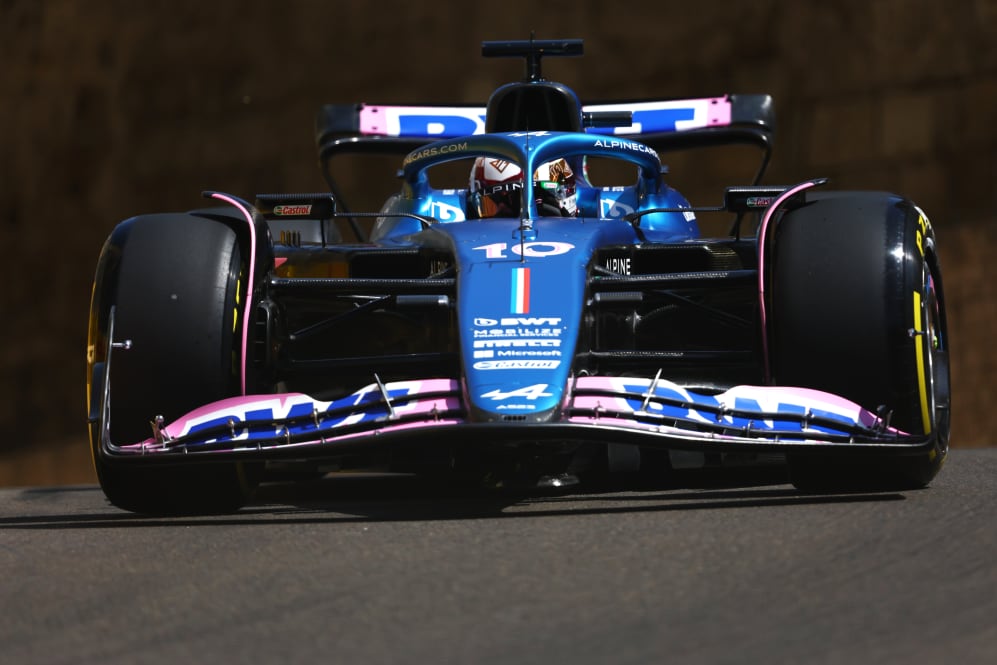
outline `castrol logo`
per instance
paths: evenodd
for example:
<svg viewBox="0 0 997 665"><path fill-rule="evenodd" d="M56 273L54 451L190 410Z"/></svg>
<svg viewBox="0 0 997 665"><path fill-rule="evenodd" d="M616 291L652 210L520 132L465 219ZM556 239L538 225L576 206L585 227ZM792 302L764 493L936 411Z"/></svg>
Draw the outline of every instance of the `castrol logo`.
<svg viewBox="0 0 997 665"><path fill-rule="evenodd" d="M309 215L312 209L312 205L280 205L274 207L273 212L274 215L283 216L294 216Z"/></svg>

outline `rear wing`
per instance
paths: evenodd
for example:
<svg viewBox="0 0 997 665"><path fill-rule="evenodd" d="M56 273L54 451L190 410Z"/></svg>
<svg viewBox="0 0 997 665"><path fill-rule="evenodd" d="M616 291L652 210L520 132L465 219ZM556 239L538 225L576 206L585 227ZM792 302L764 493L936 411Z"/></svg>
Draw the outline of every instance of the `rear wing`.
<svg viewBox="0 0 997 665"><path fill-rule="evenodd" d="M731 144L753 144L765 153L755 181L760 179L770 159L775 125L773 102L770 95L748 94L706 98L651 101L623 101L589 104L581 106L583 130L588 133L625 136L645 143L659 152ZM328 161L337 154L354 152L399 154L403 155L433 141L485 133L487 107L478 105L417 106L356 103L352 104L329 104L321 107L316 123L316 137L323 173L328 176Z"/></svg>
<svg viewBox="0 0 997 665"><path fill-rule="evenodd" d="M646 142L657 135L681 133L709 128L750 129L752 134L771 135L774 131L774 112L770 95L728 95L723 97L653 101L625 101L582 105L583 119L586 132L613 135L624 135ZM317 139L320 146L338 138L351 137L378 137L407 139L424 142L485 133L486 106L473 105L429 106L359 104L331 104L321 107L317 122ZM758 136L759 141L768 140Z"/></svg>

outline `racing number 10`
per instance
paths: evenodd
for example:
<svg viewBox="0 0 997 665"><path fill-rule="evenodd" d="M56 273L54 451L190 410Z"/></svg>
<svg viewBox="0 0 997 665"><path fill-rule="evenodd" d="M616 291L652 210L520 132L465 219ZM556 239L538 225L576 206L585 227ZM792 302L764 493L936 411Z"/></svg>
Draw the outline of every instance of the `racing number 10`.
<svg viewBox="0 0 997 665"><path fill-rule="evenodd" d="M485 251L487 259L500 259L509 258L506 252L511 250L512 253L523 257L540 258L568 253L575 248L573 244L561 242L553 242L533 241L531 242L510 244L506 243L496 243L472 248Z"/></svg>

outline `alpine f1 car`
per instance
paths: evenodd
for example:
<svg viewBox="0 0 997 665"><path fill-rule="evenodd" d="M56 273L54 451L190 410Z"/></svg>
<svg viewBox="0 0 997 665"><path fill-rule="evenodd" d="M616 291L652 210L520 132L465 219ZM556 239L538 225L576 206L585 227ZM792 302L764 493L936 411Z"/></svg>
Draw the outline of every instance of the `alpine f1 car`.
<svg viewBox="0 0 997 665"><path fill-rule="evenodd" d="M827 191L821 178L786 186L759 185L771 151L774 122L771 97L762 95L585 104L567 87L542 77L541 57L581 54L580 40L485 42L483 55L525 57L526 79L498 87L484 107L333 104L320 110L317 142L330 193L258 195L252 203L226 193L206 192L216 208L129 218L112 230L96 267L88 340L88 409L93 459L102 489L117 507L153 514L236 510L271 469L309 466L315 470L380 468L559 483L601 471L661 471L690 463L759 456L785 459L791 481L803 491L919 488L935 477L947 453L949 427L948 337L935 236L926 214L907 198L885 192ZM735 144L759 146L763 162L754 180L716 192L716 207L693 206L667 182L661 157L674 151ZM347 206L329 164L363 154L394 155L395 193L365 213ZM729 235L704 238L699 222L712 214L730 216ZM589 168L597 162L619 167L620 183L594 183ZM445 166L465 174L457 186L439 186Z"/></svg>

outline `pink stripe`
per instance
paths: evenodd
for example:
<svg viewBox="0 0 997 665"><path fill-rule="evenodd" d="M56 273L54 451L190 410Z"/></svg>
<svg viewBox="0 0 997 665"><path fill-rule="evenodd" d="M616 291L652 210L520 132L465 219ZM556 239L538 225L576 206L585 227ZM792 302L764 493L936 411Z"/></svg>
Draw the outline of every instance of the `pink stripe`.
<svg viewBox="0 0 997 665"><path fill-rule="evenodd" d="M645 424L633 420L609 417L571 416L566 422L585 425L600 425L606 427L616 427L629 430L648 431L663 435L685 440L701 440L710 442L721 441L756 442L760 439L729 434L721 434L714 432L701 432L665 425ZM831 443L828 439L820 437L819 432L800 432L798 440L783 439L779 443L787 448L797 444L810 444Z"/></svg>
<svg viewBox="0 0 997 665"><path fill-rule="evenodd" d="M373 106L363 105L359 113L359 125L360 133L364 135L379 135L384 136L388 135L387 126L387 117L380 106Z"/></svg>
<svg viewBox="0 0 997 665"><path fill-rule="evenodd" d="M731 124L731 104L728 97L718 97L707 100L709 103L707 117L707 124L710 126L725 126Z"/></svg>
<svg viewBox="0 0 997 665"><path fill-rule="evenodd" d="M246 395L222 399L196 408L166 425L166 431L172 436L182 436L188 433L191 427L208 420L214 420L232 415L236 416L238 422L242 422L244 413L251 410L272 410L275 414L287 413L295 405L310 404L321 412L330 407L334 402L316 400L307 394L297 392ZM450 379L424 379L389 383L384 386L388 390L405 390L408 398L427 393L452 392L458 390L460 384ZM461 407L457 397L438 397L416 400L402 400L397 409L401 414L431 413L435 407L443 413ZM352 394L357 404L364 396L378 391L377 384L370 384ZM153 440L149 439L138 445L151 444Z"/></svg>
<svg viewBox="0 0 997 665"><path fill-rule="evenodd" d="M820 184L816 181L805 181L785 191L767 208L762 220L758 234L758 286L760 306L760 321L762 337L763 364L766 383L771 383L771 369L767 330L767 314L765 302L765 255L766 235L769 223L774 214L783 203L791 197L800 192Z"/></svg>
<svg viewBox="0 0 997 665"><path fill-rule="evenodd" d="M248 321L250 321L256 259L256 251L257 243L255 227L252 213L248 210L238 201L232 197L218 192L212 192L211 197L229 204L240 210L247 222L250 234L250 252L244 313L241 337L240 390L242 395L246 395L247 371Z"/></svg>
<svg viewBox="0 0 997 665"><path fill-rule="evenodd" d="M868 427L876 425L879 421L878 417L858 404L836 394L803 387L738 385L710 397L720 402L730 404L740 399L757 402L763 411L778 412L778 405L793 405L835 413ZM617 395L579 395L574 398L573 405L578 408L594 408L600 404L607 407L614 403L619 410L629 412L635 410L628 403L629 398L621 397L626 386L632 391L635 386L650 386L654 381L650 378L589 376L578 378L574 385L576 391L595 390L621 394ZM695 393L662 378L658 383L658 395L687 398L693 412L697 407ZM891 427L890 432L898 432Z"/></svg>

